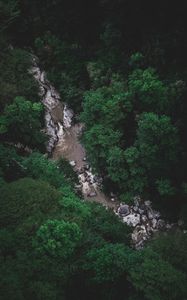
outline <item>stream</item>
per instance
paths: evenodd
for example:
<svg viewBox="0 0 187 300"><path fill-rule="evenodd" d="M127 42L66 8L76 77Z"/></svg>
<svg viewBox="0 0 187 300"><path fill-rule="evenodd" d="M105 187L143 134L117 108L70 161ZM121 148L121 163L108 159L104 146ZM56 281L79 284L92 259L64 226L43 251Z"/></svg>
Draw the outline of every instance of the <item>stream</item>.
<svg viewBox="0 0 187 300"><path fill-rule="evenodd" d="M82 123L74 123L74 113L66 104L62 104L59 94L53 86L47 79L44 71L40 69L38 58L32 55L33 67L29 70L39 84L41 100L45 108L45 132L48 137L47 151L54 160L57 160L63 157L68 160L70 164L78 175L79 185L75 187L81 191L85 201L93 201L105 206L108 209L112 209L115 214L119 216L122 221L133 228L132 236L132 246L137 249L141 249L146 241L152 237L155 232L170 230L174 224L170 224L161 219L161 216L159 212L152 209L151 201L144 201L138 196L134 197L134 204L130 206L119 202L115 195L112 192L110 196L105 195L102 191L102 178L92 173L92 169L86 158L86 152L83 145L80 143L80 139L84 126Z"/></svg>

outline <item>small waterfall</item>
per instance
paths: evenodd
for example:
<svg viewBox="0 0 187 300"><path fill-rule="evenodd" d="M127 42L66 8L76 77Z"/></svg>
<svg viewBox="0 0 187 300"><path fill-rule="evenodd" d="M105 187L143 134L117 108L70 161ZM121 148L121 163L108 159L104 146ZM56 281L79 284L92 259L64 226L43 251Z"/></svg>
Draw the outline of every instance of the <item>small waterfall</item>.
<svg viewBox="0 0 187 300"><path fill-rule="evenodd" d="M63 123L64 115L62 102L60 100L60 95L55 89L49 82L46 77L46 76L45 72L40 69L39 65L38 58L32 55L32 68L29 70L33 75L39 85L40 92L39 92L42 99L42 103L44 104L45 110L45 131L48 137L49 137L47 145L47 152L51 154L53 150L60 137L63 135L64 131L63 127ZM70 120L65 120L65 124L69 122L70 124Z"/></svg>

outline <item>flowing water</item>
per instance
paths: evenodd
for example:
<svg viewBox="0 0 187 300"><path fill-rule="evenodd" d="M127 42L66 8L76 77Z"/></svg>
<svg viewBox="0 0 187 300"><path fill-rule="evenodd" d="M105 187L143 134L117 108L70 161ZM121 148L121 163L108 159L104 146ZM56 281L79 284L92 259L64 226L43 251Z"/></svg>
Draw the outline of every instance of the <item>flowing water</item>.
<svg viewBox="0 0 187 300"><path fill-rule="evenodd" d="M60 137L53 151L53 159L59 159L62 157L66 158L73 166L74 169L78 175L79 181L82 189L82 193L85 200L90 201L94 201L100 203L106 207L115 208L117 205L117 203L112 202L109 197L106 196L101 190L101 188L96 175L94 176L90 167L88 167L88 163L86 160L86 153L84 148L80 141L80 139L83 129L83 124L79 123L74 124L70 126L68 122L64 122L64 133ZM64 116L69 116L73 117L71 110L68 110L67 105L64 109Z"/></svg>

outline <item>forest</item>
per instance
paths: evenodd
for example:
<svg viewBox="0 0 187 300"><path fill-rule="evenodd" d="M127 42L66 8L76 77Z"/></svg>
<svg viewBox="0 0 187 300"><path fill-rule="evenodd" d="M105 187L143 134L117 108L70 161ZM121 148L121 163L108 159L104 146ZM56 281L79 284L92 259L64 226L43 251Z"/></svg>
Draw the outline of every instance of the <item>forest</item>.
<svg viewBox="0 0 187 300"><path fill-rule="evenodd" d="M187 54L187 28L185 1L111 0L88 1L84 0L0 0L0 300L176 300L187 300ZM80 141L85 150L87 160L96 178L102 178L102 192L107 197L114 194L117 200L106 208L100 201L88 201L78 188L80 176L74 166L76 164L62 155L54 160L54 150L59 138L55 130L55 139L49 148L50 133L46 134L46 104L42 101L41 86L47 96L50 87L53 92L50 96L74 112L73 126L83 125ZM139 250L132 243L133 229L110 208L118 204L132 207L137 196L142 202L151 201L153 210L159 211L165 223L173 224L166 229L156 230ZM36 81L37 73L33 76L32 69L44 71L47 79L42 81L42 76ZM53 129L60 130L59 122L48 118L48 124L55 124Z"/></svg>

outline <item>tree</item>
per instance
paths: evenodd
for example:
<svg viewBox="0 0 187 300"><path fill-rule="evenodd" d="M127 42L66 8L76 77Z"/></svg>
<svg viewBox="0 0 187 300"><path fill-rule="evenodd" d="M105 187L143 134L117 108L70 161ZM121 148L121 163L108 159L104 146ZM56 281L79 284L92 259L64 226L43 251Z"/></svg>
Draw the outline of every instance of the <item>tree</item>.
<svg viewBox="0 0 187 300"><path fill-rule="evenodd" d="M157 189L161 197L162 196L172 196L176 194L176 190L172 185L169 179L162 179L164 178L161 179L156 181Z"/></svg>
<svg viewBox="0 0 187 300"><path fill-rule="evenodd" d="M25 176L25 171L24 167L20 164L20 158L15 149L13 148L15 147L5 147L4 145L0 145L0 163L2 172L2 176L5 180L9 182L10 181L16 180L20 178Z"/></svg>
<svg viewBox="0 0 187 300"><path fill-rule="evenodd" d="M20 13L18 6L18 2L15 0L10 0L6 1L1 1L0 4L0 8L1 28L0 33L1 33L7 29L15 20L19 15Z"/></svg>
<svg viewBox="0 0 187 300"><path fill-rule="evenodd" d="M187 293L186 285L185 283L187 279L186 275L182 272L176 269L170 264L166 261L162 260L156 253L152 252L148 249L141 252L143 253L138 254L137 261L136 260L136 253L134 256L134 265L129 266L129 279L132 284L137 290L142 291L146 299L153 300L163 300L172 299L170 300L186 299Z"/></svg>
<svg viewBox="0 0 187 300"><path fill-rule="evenodd" d="M41 103L33 103L27 100L22 97L17 97L12 104L6 106L3 114L0 119L0 133L5 133L11 141L20 142L31 147L41 147L45 141L45 137L41 132L42 126L41 122L41 118L43 110L43 107Z"/></svg>
<svg viewBox="0 0 187 300"><path fill-rule="evenodd" d="M170 174L172 169L175 165L178 159L179 147L179 141L177 128L171 123L171 119L167 116L163 115L159 116L153 113L143 113L140 117L138 122L137 137L135 144L136 144L140 152L141 161L144 166L151 176L162 176Z"/></svg>
<svg viewBox="0 0 187 300"><path fill-rule="evenodd" d="M136 109L141 112L144 111L153 111L157 113L163 113L169 108L168 90L167 86L160 80L159 79L154 69L150 68L144 70L140 69L137 69L130 74L129 76L128 83L129 91L134 99L134 104Z"/></svg>
<svg viewBox="0 0 187 300"><path fill-rule="evenodd" d="M39 228L36 234L34 241L34 245L36 249L40 253L54 257L61 258L65 260L71 257L79 243L81 239L82 235L81 231L77 224L75 223L66 222L62 220L49 220Z"/></svg>
<svg viewBox="0 0 187 300"><path fill-rule="evenodd" d="M85 269L90 270L91 274L93 280L98 283L111 282L116 282L122 275L124 278L127 270L126 256L129 254L130 250L123 245L121 244L107 244L102 247L103 248L95 249L90 249L92 250L88 251L87 258L88 261L85 264Z"/></svg>
<svg viewBox="0 0 187 300"><path fill-rule="evenodd" d="M184 233L180 230L176 230L176 231L168 233L161 233L149 243L149 247L156 253L164 260L171 264L172 266L181 271L187 274L187 238L186 233Z"/></svg>
<svg viewBox="0 0 187 300"><path fill-rule="evenodd" d="M3 40L4 44L0 42L0 47L1 51L0 56L0 70L1 68L0 77L0 111L2 111L6 105L8 105L12 103L16 97L21 96L33 102L40 100L38 95L39 91L38 84L33 77L34 76L27 71L31 68L32 61L31 63L31 55L27 51L17 48L10 48L7 42Z"/></svg>
<svg viewBox="0 0 187 300"><path fill-rule="evenodd" d="M92 212L91 208L89 204L82 201L81 200L81 199L76 196L72 189L68 185L64 184L60 189L60 191L62 194L62 196L59 201L60 206L62 210L62 216L64 220L71 221L73 220L77 224L81 226L87 224L92 217Z"/></svg>
<svg viewBox="0 0 187 300"><path fill-rule="evenodd" d="M130 240L131 228L125 224L114 214L112 210L107 210L103 207L100 205L96 203L91 203L89 204L91 211L92 218L91 216L87 220L87 224L88 228L91 228L91 230L98 234L108 243L124 243L124 244L129 246L130 244Z"/></svg>
<svg viewBox="0 0 187 300"><path fill-rule="evenodd" d="M122 191L130 192L133 194L144 194L147 189L155 187L154 188L161 197L170 197L175 195L177 191L174 185L174 178L172 175L172 170L175 170L178 162L180 148L177 128L172 124L170 118L164 115L159 116L151 112L141 114L139 118L136 138L133 146L128 148L124 151L115 149L115 153L111 148L110 152L113 156L114 162L112 162L112 156L108 156L109 167L108 168L111 179L119 181L119 186L122 187ZM115 176L115 170L117 174Z"/></svg>
<svg viewBox="0 0 187 300"><path fill-rule="evenodd" d="M110 81L110 85L101 87L95 90L92 90L85 93L83 101L83 111L81 114L81 119L85 124L88 129L89 129L96 124L101 124L108 127L112 129L121 129L121 121L123 124L127 114L132 110L132 105L128 96L125 89L125 85L122 79L117 75L113 75Z"/></svg>
<svg viewBox="0 0 187 300"><path fill-rule="evenodd" d="M127 185L126 187L127 191L133 192L133 194L142 194L147 186L148 186L148 180L144 165L142 164L141 160L140 153L137 147L132 146L132 147L127 148L124 153L126 164L126 173L128 174L127 179L125 184Z"/></svg>
<svg viewBox="0 0 187 300"><path fill-rule="evenodd" d="M55 161L49 160L46 156L41 154L37 152L33 152L29 157L23 158L22 163L23 165L26 169L27 176L31 177L35 179L39 179L48 182L48 183L56 188L60 188L65 182L65 179L63 174L58 167L58 166Z"/></svg>
<svg viewBox="0 0 187 300"><path fill-rule="evenodd" d="M92 129L86 131L84 137L83 141L84 141L86 149L88 153L88 156L91 162L96 169L104 171L105 169L105 163L110 147L115 145L119 143L120 137L121 135L119 131L115 131L112 129L99 124L97 124L90 128Z"/></svg>
<svg viewBox="0 0 187 300"><path fill-rule="evenodd" d="M52 187L47 183L42 181L38 181L28 178L24 178L2 186L0 190L1 197L0 204L1 208L0 221L1 226L8 227L12 227L19 226L24 230L28 231L37 227L47 215L57 212L58 204L58 200L61 194L53 187Z"/></svg>
<svg viewBox="0 0 187 300"><path fill-rule="evenodd" d="M123 190L124 186L126 186L126 183L129 178L129 174L127 165L125 157L125 151L119 147L117 146L113 146L115 147L111 147L108 154L106 162L107 164L107 171L109 176L112 181L112 182L117 183L117 188L118 186L120 190Z"/></svg>

